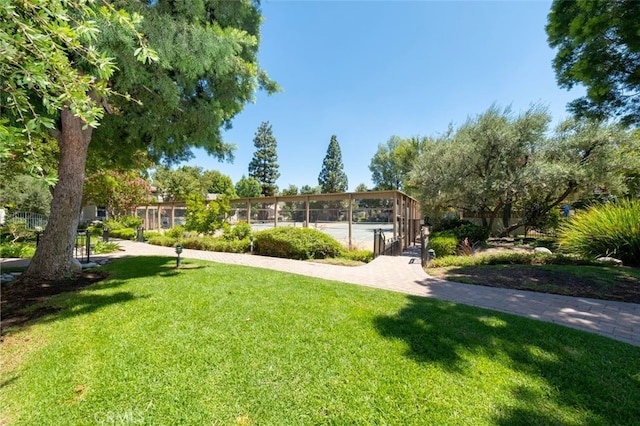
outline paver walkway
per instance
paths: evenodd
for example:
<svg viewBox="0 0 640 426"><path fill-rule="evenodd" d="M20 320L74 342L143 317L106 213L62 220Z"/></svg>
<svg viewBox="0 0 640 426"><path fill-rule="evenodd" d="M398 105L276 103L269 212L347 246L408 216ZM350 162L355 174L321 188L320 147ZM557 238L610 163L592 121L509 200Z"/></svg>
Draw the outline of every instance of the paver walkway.
<svg viewBox="0 0 640 426"><path fill-rule="evenodd" d="M430 297L514 314L592 332L640 347L640 304L627 303L540 293L455 283L431 277L425 273L420 264L419 254L406 253L399 257L380 256L368 264L357 267L340 266L293 260L240 254L212 252L185 249L182 254L183 258L199 259L222 263L242 265L275 270L389 290L419 296ZM103 257L139 256L146 255L175 256L175 249L128 241L118 241L123 250Z"/></svg>

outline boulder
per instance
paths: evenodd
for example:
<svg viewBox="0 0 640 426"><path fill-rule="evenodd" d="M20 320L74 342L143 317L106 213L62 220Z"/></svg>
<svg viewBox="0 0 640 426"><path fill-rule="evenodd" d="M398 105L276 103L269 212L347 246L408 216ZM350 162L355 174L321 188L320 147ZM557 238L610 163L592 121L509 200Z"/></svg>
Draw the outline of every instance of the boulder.
<svg viewBox="0 0 640 426"><path fill-rule="evenodd" d="M612 257L606 256L604 257L600 257L596 259L596 261L605 264L616 266L622 266L623 262L620 260Z"/></svg>
<svg viewBox="0 0 640 426"><path fill-rule="evenodd" d="M552 251L549 249L545 247L536 247L534 250L535 252L548 254L552 254Z"/></svg>

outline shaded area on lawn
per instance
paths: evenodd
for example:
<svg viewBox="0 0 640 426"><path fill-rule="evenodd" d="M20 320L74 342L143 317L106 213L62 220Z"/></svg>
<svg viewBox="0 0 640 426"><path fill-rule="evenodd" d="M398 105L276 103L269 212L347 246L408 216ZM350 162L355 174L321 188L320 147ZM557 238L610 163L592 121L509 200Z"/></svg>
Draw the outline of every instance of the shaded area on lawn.
<svg viewBox="0 0 640 426"><path fill-rule="evenodd" d="M464 375L483 375L491 386L492 375L472 363L480 355L490 359L507 357L506 362L515 370L528 376L541 378L546 384L543 388L515 384L512 391L517 404L501 407L499 416L495 420L497 424L564 424L563 420L551 415L546 408L550 400L569 411L587 413L593 424L635 424L640 417L640 406L636 403L640 397L640 352L638 348L601 337L587 336L582 332L555 325L501 313L449 303L435 303L431 300L415 296L407 296L408 304L394 315L379 316L373 321L376 328L383 337L404 341L408 347L405 356L420 363L437 363L453 373ZM528 333L524 336L520 331L525 329Z"/></svg>
<svg viewBox="0 0 640 426"><path fill-rule="evenodd" d="M429 274L436 277L456 282L494 287L533 291L579 297L584 297L633 303L640 303L640 272L637 268L619 267L613 267L550 265L481 265L483 266L435 268L427 270Z"/></svg>
<svg viewBox="0 0 640 426"><path fill-rule="evenodd" d="M50 321L89 313L108 305L130 301L141 296L135 296L129 292L119 292L108 295L90 294L76 294L73 299L73 306L62 306L54 297L65 293L74 292L91 286L91 290L100 290L117 287L123 284L125 279L157 275L165 277L179 274L171 258L149 256L136 258L140 261L139 267L128 271L126 276L119 276L119 272L111 273L98 269L84 271L72 279L53 281L31 282L25 285L18 282L3 283L0 304L0 311L2 326L2 335L8 327L24 325L29 322L40 321Z"/></svg>

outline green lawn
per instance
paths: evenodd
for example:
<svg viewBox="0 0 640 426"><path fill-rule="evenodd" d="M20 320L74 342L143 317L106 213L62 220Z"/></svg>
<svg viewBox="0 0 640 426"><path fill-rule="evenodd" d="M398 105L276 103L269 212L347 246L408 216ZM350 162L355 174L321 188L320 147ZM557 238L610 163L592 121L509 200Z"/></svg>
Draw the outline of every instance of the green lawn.
<svg viewBox="0 0 640 426"><path fill-rule="evenodd" d="M566 425L640 425L640 348L595 335L514 316L434 300L266 270L186 260L186 269L175 270L175 258L123 258L106 267L113 271L111 278L77 293L60 295L54 302L64 308L22 329L10 331L0 349L3 364L0 380L1 424L32 425L120 424L173 425L235 424L244 425L330 424L459 425L561 424Z"/></svg>

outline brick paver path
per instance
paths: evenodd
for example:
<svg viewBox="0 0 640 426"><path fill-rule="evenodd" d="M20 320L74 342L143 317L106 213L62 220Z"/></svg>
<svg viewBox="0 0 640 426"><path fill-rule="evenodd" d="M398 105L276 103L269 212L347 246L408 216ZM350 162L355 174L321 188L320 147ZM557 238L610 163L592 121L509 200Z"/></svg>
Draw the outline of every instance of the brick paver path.
<svg viewBox="0 0 640 426"><path fill-rule="evenodd" d="M408 255L396 257L382 256L363 266L351 267L241 254L211 252L185 249L182 254L183 258L197 259L269 269L389 290L414 295L435 298L500 311L567 326L607 336L640 347L640 304L636 304L505 289L456 283L430 277L421 267L419 257ZM107 257L139 256L144 255L175 256L175 249L128 241L118 241L123 251L105 256Z"/></svg>

